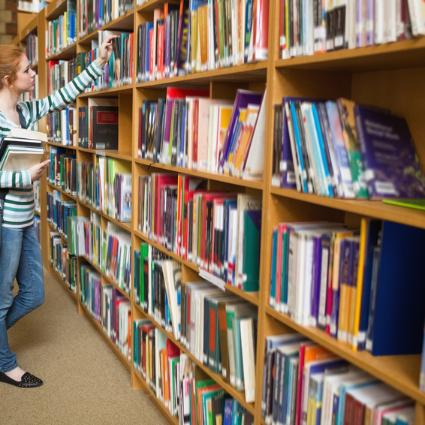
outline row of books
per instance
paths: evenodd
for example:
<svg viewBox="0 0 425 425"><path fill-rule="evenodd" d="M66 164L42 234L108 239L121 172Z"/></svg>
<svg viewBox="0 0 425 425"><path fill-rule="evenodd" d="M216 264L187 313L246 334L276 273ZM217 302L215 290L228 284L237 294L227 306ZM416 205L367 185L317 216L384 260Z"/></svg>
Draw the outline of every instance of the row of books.
<svg viewBox="0 0 425 425"><path fill-rule="evenodd" d="M66 9L63 14L54 19L47 22L46 37L46 56L54 55L60 52L65 48L75 43L77 38L76 23L76 0L66 0Z"/></svg>
<svg viewBox="0 0 425 425"><path fill-rule="evenodd" d="M161 174L154 173L148 176L139 176L138 187L138 226L139 230L183 258L193 262L217 280L222 287L226 283L246 291L258 291L259 285L260 242L261 230L261 199L252 195L227 192L213 192L205 190L205 181L183 175Z"/></svg>
<svg viewBox="0 0 425 425"><path fill-rule="evenodd" d="M275 184L287 188L295 188L299 191L332 197L353 198L382 198L391 197L420 198L425 196L425 179L420 167L408 125L404 118L395 115L385 109L357 104L351 100L341 98L336 101L317 101L305 98L284 97L281 105L275 107L274 149L273 177Z"/></svg>
<svg viewBox="0 0 425 425"><path fill-rule="evenodd" d="M78 30L79 38L98 29L111 21L116 19L133 9L133 0L79 0Z"/></svg>
<svg viewBox="0 0 425 425"><path fill-rule="evenodd" d="M160 330L156 329L150 321L146 320L137 320L133 322L133 335L134 353L133 362L135 367L141 374L147 383L167 408L173 416L177 416L179 399L179 371L180 353L178 348Z"/></svg>
<svg viewBox="0 0 425 425"><path fill-rule="evenodd" d="M288 315L296 322L305 326L316 326L341 341L350 344L354 350L368 349L373 355L391 355L420 353L422 348L422 337L425 312L420 300L425 290L421 282L422 257L414 249L419 250L425 234L424 230L396 223L363 218L361 222L360 231L350 229L340 223L312 222L280 223L274 231L273 236L270 305L277 310Z"/></svg>
<svg viewBox="0 0 425 425"><path fill-rule="evenodd" d="M38 64L38 35L35 33L30 33L25 39L25 52L29 62L31 66Z"/></svg>
<svg viewBox="0 0 425 425"><path fill-rule="evenodd" d="M47 219L56 227L57 231L65 237L68 233L69 225L68 218L72 217L77 215L77 206L75 202L67 200L61 199L61 195L58 191L54 190L54 191L46 193L47 197Z"/></svg>
<svg viewBox="0 0 425 425"><path fill-rule="evenodd" d="M49 141L65 146L77 146L77 112L75 108L71 106L69 106L60 111L53 111L47 115L47 132Z"/></svg>
<svg viewBox="0 0 425 425"><path fill-rule="evenodd" d="M337 1L330 3L324 3L319 0L301 3L287 0L280 0L279 27L279 41L281 57L285 58L339 49L361 47L393 42L425 34L425 16L421 0L361 0Z"/></svg>
<svg viewBox="0 0 425 425"><path fill-rule="evenodd" d="M255 393L255 351L257 311L252 305L215 287L207 282L186 283L181 286L181 272L180 265L146 243L142 243L139 252L135 251L134 289L136 302L166 330L170 332L201 362L215 372L222 374L227 381L238 390L245 390L246 402L253 402Z"/></svg>
<svg viewBox="0 0 425 425"><path fill-rule="evenodd" d="M96 83L98 88L110 88L132 83L134 78L134 50L133 33L131 32L113 31L99 31L98 36L99 34L98 46L101 46L103 41L110 35L115 35L116 37L111 40L112 50L108 63L105 65L103 74Z"/></svg>
<svg viewBox="0 0 425 425"><path fill-rule="evenodd" d="M180 391L181 397L183 401L180 405L179 415L181 424L185 425L196 424L216 424L231 425L235 424L242 425L252 425L254 422L252 415L243 408L240 403L235 400L225 393L221 387L202 373L185 354L180 354L180 380L181 378Z"/></svg>
<svg viewBox="0 0 425 425"><path fill-rule="evenodd" d="M62 147L50 146L49 157L50 160L47 178L50 183L60 187L64 190L74 195L76 194L76 178L77 174L76 159L76 154Z"/></svg>
<svg viewBox="0 0 425 425"><path fill-rule="evenodd" d="M47 63L47 87L48 93L52 93L62 88L73 79L74 79L81 67L76 58L69 60L49 60Z"/></svg>
<svg viewBox="0 0 425 425"><path fill-rule="evenodd" d="M252 417L234 400L229 396L213 381L205 376L193 363L186 354L180 352L179 348L148 320L138 320L133 322L134 365L159 398L169 410L173 416L179 416L179 423L184 425L195 424L252 424Z"/></svg>
<svg viewBox="0 0 425 425"><path fill-rule="evenodd" d="M89 98L86 106L82 106L78 108L78 145L83 148L107 150L118 150L118 124L119 120L118 103L117 98Z"/></svg>
<svg viewBox="0 0 425 425"><path fill-rule="evenodd" d="M132 327L132 322L130 301L112 286L107 284L103 285L99 276L89 265L82 263L79 270L81 302L93 317L103 328L106 334L128 360L131 361L132 353L131 349Z"/></svg>
<svg viewBox="0 0 425 425"><path fill-rule="evenodd" d="M70 256L66 245L63 241L60 233L53 231L49 232L49 240L50 264L63 279L68 287L72 292L76 293L77 289L77 278L78 268L77 257L71 255Z"/></svg>
<svg viewBox="0 0 425 425"><path fill-rule="evenodd" d="M208 98L208 90L182 89L168 86L165 99L143 101L139 114L139 131L138 152L140 157L167 164L212 172L229 174L240 177L261 178L263 169L265 126L265 96L261 93L238 89L233 104L229 100Z"/></svg>
<svg viewBox="0 0 425 425"><path fill-rule="evenodd" d="M288 425L315 424L371 424L414 425L415 421L415 406L413 401L397 391L351 365L296 333L285 334L266 337L266 344L263 375L262 414L267 425L276 423Z"/></svg>
<svg viewBox="0 0 425 425"><path fill-rule="evenodd" d="M100 217L95 213L91 212L89 217L76 216L70 219L70 225L68 235L68 246L71 253L73 255L86 257L90 262L101 269L104 274L114 280L121 289L128 293L130 292L131 282L131 235L123 231L112 223L108 222L104 230L102 229Z"/></svg>
<svg viewBox="0 0 425 425"><path fill-rule="evenodd" d="M268 55L268 36L269 0L261 0L254 2L247 0L207 0L193 1L181 0L178 4L166 2L163 7L154 9L152 21L146 22L138 27L138 51L137 76L139 81L144 81L202 71L267 59Z"/></svg>
<svg viewBox="0 0 425 425"><path fill-rule="evenodd" d="M134 250L134 293L136 301L145 311L152 315L161 326L166 330L173 333L178 339L180 334L180 310L181 288L181 269L178 263L172 260L160 251L154 248L150 245L142 242L139 250Z"/></svg>

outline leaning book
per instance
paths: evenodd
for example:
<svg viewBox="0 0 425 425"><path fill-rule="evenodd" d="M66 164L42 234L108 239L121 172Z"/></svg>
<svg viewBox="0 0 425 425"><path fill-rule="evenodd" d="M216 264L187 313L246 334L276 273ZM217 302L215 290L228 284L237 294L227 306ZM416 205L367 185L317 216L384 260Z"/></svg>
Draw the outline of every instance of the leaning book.
<svg viewBox="0 0 425 425"><path fill-rule="evenodd" d="M42 160L44 153L44 146L43 144L47 142L47 137L45 133L19 128L13 128L9 134L0 141L0 171L9 171L26 170L37 164Z"/></svg>

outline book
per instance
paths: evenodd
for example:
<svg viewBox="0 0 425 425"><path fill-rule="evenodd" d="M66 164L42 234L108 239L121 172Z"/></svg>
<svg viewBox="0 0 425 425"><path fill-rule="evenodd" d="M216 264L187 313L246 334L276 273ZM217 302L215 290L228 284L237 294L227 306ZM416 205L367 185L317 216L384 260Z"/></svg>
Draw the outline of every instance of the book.
<svg viewBox="0 0 425 425"><path fill-rule="evenodd" d="M393 205L409 208L416 209L421 211L425 211L425 199L420 198L414 199L406 198L408 199L402 198L390 198L386 199L383 199L384 204Z"/></svg>
<svg viewBox="0 0 425 425"><path fill-rule="evenodd" d="M8 135L3 138L0 142L0 170L5 171L12 171L27 170L41 161L44 155L44 147L43 143L47 143L47 138L46 134L40 132L19 128L13 128Z"/></svg>
<svg viewBox="0 0 425 425"><path fill-rule="evenodd" d="M391 197L414 198L425 198L425 180L418 161L409 128L405 119L394 115L385 110L357 105L355 111L359 140L365 167L365 173L369 194L373 198Z"/></svg>

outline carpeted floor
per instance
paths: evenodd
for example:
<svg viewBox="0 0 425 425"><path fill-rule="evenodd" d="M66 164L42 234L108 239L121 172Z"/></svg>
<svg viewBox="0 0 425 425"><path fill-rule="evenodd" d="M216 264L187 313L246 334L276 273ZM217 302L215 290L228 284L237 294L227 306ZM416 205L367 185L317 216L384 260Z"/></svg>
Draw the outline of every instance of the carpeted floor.
<svg viewBox="0 0 425 425"><path fill-rule="evenodd" d="M0 425L75 425L93 425L98 424L113 425L161 425L167 423L152 401L142 391L132 390L130 383L130 374L125 368L86 317L77 315L75 304L56 280L50 276L46 277L46 301L44 305L21 320L8 334L12 350L17 353L20 366L43 379L45 383L42 387L35 389L21 389L0 383Z"/></svg>

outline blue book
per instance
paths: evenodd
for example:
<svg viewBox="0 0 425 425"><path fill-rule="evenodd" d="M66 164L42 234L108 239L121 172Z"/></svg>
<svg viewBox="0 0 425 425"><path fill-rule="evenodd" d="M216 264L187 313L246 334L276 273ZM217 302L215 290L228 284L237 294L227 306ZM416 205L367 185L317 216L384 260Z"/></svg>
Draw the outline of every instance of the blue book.
<svg viewBox="0 0 425 425"><path fill-rule="evenodd" d="M374 249L377 243L380 232L382 222L378 220L368 220L365 258L362 295L361 296L361 303L359 327L358 340L358 350L364 350L366 346L366 336L368 328L369 319L370 301L372 278L374 254Z"/></svg>
<svg viewBox="0 0 425 425"><path fill-rule="evenodd" d="M365 175L370 196L376 198L390 197L415 198L425 198L425 182L407 123L404 118L393 115L385 110L357 105L355 109L357 130L365 169Z"/></svg>
<svg viewBox="0 0 425 425"><path fill-rule="evenodd" d="M384 221L382 231L381 250L379 262L379 270L374 309L373 328L371 333L372 349L372 355L395 355L420 353L422 349L423 326L425 317L425 310L422 303L425 298L425 287L423 280L423 265L425 261L424 246L425 230L391 222Z"/></svg>
<svg viewBox="0 0 425 425"><path fill-rule="evenodd" d="M223 425L232 425L232 416L234 400L230 398L226 398L224 404L224 408Z"/></svg>
<svg viewBox="0 0 425 425"><path fill-rule="evenodd" d="M276 283L277 261L277 246L278 234L278 230L277 228L273 231L272 238L272 253L271 270L271 274L270 293L269 302L270 306L275 307L276 303L275 294L276 296Z"/></svg>

